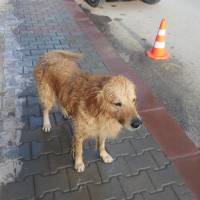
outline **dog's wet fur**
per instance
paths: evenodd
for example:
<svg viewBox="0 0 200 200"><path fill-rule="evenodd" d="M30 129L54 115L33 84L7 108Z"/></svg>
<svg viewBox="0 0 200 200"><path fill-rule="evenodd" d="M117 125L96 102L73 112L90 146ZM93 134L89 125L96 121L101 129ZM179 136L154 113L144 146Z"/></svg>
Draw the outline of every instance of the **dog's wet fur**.
<svg viewBox="0 0 200 200"><path fill-rule="evenodd" d="M121 75L115 76L110 76L94 75L81 71L76 61L78 59L82 56L81 54L60 50L59 50L46 53L41 56L33 72L36 83L38 93L43 110L43 129L45 132L49 132L51 128L49 117L49 111L56 103L65 117L71 117L73 121L74 131L74 147L75 169L79 172L83 172L85 167L82 156L82 145L84 140L91 137L96 139L100 154L100 156L105 163L109 163L113 161L112 157L108 153L105 148L105 138L115 138L123 127L133 131L141 125L141 121L136 108L136 96L134 84L129 80Z"/></svg>

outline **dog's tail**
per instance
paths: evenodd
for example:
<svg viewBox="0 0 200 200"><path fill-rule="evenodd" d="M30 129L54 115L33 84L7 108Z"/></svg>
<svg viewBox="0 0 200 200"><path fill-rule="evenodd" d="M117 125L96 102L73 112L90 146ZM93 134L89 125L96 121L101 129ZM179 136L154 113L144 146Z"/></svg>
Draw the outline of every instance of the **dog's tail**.
<svg viewBox="0 0 200 200"><path fill-rule="evenodd" d="M56 50L53 52L55 52L63 56L64 57L74 59L79 59L83 57L83 54L75 52L71 52L66 50Z"/></svg>

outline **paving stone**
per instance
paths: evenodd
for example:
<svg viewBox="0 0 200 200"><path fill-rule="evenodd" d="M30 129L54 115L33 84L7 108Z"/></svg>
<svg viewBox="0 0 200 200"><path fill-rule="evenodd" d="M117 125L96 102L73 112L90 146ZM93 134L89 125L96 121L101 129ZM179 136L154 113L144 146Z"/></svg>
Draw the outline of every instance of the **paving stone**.
<svg viewBox="0 0 200 200"><path fill-rule="evenodd" d="M39 174L41 175L45 175L50 174L50 170L48 165L48 161L46 156L41 156L41 157L35 160L23 161L22 169L21 170L17 177L17 180L22 181L28 176Z"/></svg>
<svg viewBox="0 0 200 200"><path fill-rule="evenodd" d="M25 116L32 116L30 115L37 116L41 116L40 106L38 105L33 105L31 106L26 106L25 108L25 105L22 109L22 113L23 111L22 115Z"/></svg>
<svg viewBox="0 0 200 200"><path fill-rule="evenodd" d="M61 151L60 144L58 138L54 137L51 141L42 143L36 142L32 142L31 149L32 147L32 158L35 159L39 157L40 155L53 153L56 154L62 153Z"/></svg>
<svg viewBox="0 0 200 200"><path fill-rule="evenodd" d="M144 199L145 200L179 200L176 196L175 194L170 187L166 187L163 191L154 193L155 194L150 194L145 192L143 195Z"/></svg>
<svg viewBox="0 0 200 200"><path fill-rule="evenodd" d="M54 140L54 138L63 138L63 140L66 140L68 138L69 134L66 134L66 129L62 126L58 126L60 127L53 127L50 133L46 133L40 128L33 130L23 131L21 138L21 142L24 143L30 142L32 141L40 143L50 142L49 141Z"/></svg>
<svg viewBox="0 0 200 200"><path fill-rule="evenodd" d="M55 192L55 200L67 200L65 199L78 200L82 199L85 200L90 200L89 195L87 191L86 187L82 186L84 187L80 187L79 190L65 193L61 192L57 191L59 192Z"/></svg>
<svg viewBox="0 0 200 200"><path fill-rule="evenodd" d="M7 111L14 112L15 110L15 99L11 97L7 97L6 99L4 96L3 101L3 105L2 110Z"/></svg>
<svg viewBox="0 0 200 200"><path fill-rule="evenodd" d="M131 172L132 175L136 175L141 171L139 170L150 169L157 170L158 168L157 164L156 163L148 152L145 152L145 153L139 156L130 156L124 157L124 158L127 163L129 168L130 168Z"/></svg>
<svg viewBox="0 0 200 200"><path fill-rule="evenodd" d="M101 180L95 163L91 163L90 165L86 167L84 172L82 173L77 173L74 169L70 168L67 169L67 170L69 177L71 185L71 189L73 190L78 188L80 184L81 185L91 183L100 183Z"/></svg>
<svg viewBox="0 0 200 200"><path fill-rule="evenodd" d="M0 199L2 200L6 200L23 199L30 199L34 197L34 192L33 179L32 177L28 177L22 182L13 182L6 184L8 185L1 186L0 191Z"/></svg>
<svg viewBox="0 0 200 200"><path fill-rule="evenodd" d="M96 140L92 138L89 138L85 140L83 146L83 148L87 150L90 149L96 149Z"/></svg>
<svg viewBox="0 0 200 200"><path fill-rule="evenodd" d="M29 118L30 124L30 128L33 129L42 128L43 122L43 117L31 116ZM53 127L55 124L55 120L52 114L49 115L51 124Z"/></svg>
<svg viewBox="0 0 200 200"><path fill-rule="evenodd" d="M42 198L45 194L45 193L54 191L59 190L63 192L65 192L69 191L69 184L67 176L65 170L60 170L57 174L53 174L48 176L44 176L36 175L35 178L35 184L36 196Z"/></svg>
<svg viewBox="0 0 200 200"><path fill-rule="evenodd" d="M132 200L144 200L144 199L141 194L136 194L133 196L134 197L130 199Z"/></svg>
<svg viewBox="0 0 200 200"><path fill-rule="evenodd" d="M96 149L92 148L94 149L84 149L83 154L83 156L85 164L92 163L90 162L95 162L99 160L100 160L99 151L95 148Z"/></svg>
<svg viewBox="0 0 200 200"><path fill-rule="evenodd" d="M60 112L55 112L57 113L54 113L56 124L59 125L63 124L65 121L66 123L66 121L63 116Z"/></svg>
<svg viewBox="0 0 200 200"><path fill-rule="evenodd" d="M131 155L135 155L135 153L134 149L131 144L128 140L126 140L120 143L112 144L107 143L109 144L106 145L106 147L111 156L115 159L120 156Z"/></svg>
<svg viewBox="0 0 200 200"><path fill-rule="evenodd" d="M130 169L125 161L123 157L120 157L114 161L113 162L108 164L109 163L103 163L103 161L96 162L103 182L108 182L111 177L113 177L121 175L125 176L130 175L131 175L131 173Z"/></svg>
<svg viewBox="0 0 200 200"><path fill-rule="evenodd" d="M109 74L107 69L106 68L106 67L102 68L91 68L91 72L95 74L99 74L104 75Z"/></svg>
<svg viewBox="0 0 200 200"><path fill-rule="evenodd" d="M119 177L120 179L121 184L123 189L125 193L127 198L132 198L134 194L139 193L143 191L146 191L150 193L155 192L154 186L152 185L151 181L148 176L146 172L145 171L141 171L138 175L134 176L126 177L122 177L124 176Z"/></svg>
<svg viewBox="0 0 200 200"><path fill-rule="evenodd" d="M137 140L135 139L131 140L131 142L133 145L137 153L137 154L141 154L145 152L146 151L154 150L159 151L160 151L160 147L149 134L148 136L142 139L137 139Z"/></svg>
<svg viewBox="0 0 200 200"><path fill-rule="evenodd" d="M102 200L115 199L120 200L125 199L122 189L119 182L116 178L112 178L110 182L102 184L89 184L88 186L90 195L93 200Z"/></svg>
<svg viewBox="0 0 200 200"><path fill-rule="evenodd" d="M30 160L31 157L30 152L30 148L29 143L23 143L25 144L20 144L22 145L14 147L10 147L6 154L4 154L10 158L11 160L11 158L15 159L13 158L18 158L18 159L20 158L24 160Z"/></svg>
<svg viewBox="0 0 200 200"><path fill-rule="evenodd" d="M74 165L73 158L72 160L72 155L70 154L56 155L50 154L49 156L48 154L49 161L49 165L51 172L51 173L55 173L59 170L62 169L66 169L68 167L73 167Z"/></svg>
<svg viewBox="0 0 200 200"><path fill-rule="evenodd" d="M168 164L169 166L170 162L166 157L163 152L159 151L150 151L150 153L153 157L157 164L159 168L160 169L165 168Z"/></svg>
<svg viewBox="0 0 200 200"><path fill-rule="evenodd" d="M37 55L38 56L43 54L48 51L46 50L48 49L36 49L29 51L32 53L30 54L34 56Z"/></svg>
<svg viewBox="0 0 200 200"><path fill-rule="evenodd" d="M143 127L142 126L139 130L131 131L125 130L123 129L116 139L112 140L112 139L108 141L111 143L119 143L123 141L123 140L130 139L142 139L148 136L149 134L145 128Z"/></svg>
<svg viewBox="0 0 200 200"><path fill-rule="evenodd" d="M178 198L178 199L185 200L195 200L195 199L191 192L186 186L187 185L181 185L181 186L174 184L170 187L172 187Z"/></svg>
<svg viewBox="0 0 200 200"><path fill-rule="evenodd" d="M176 172L174 168L173 169L171 165L163 169L156 171L149 170L148 172L151 178L154 185L156 186L157 190L162 190L165 185L168 185L174 183L179 185L183 183L182 179L181 178Z"/></svg>
<svg viewBox="0 0 200 200"><path fill-rule="evenodd" d="M21 117L21 120L23 124L23 129L22 127L23 131L23 132L29 130L29 119L28 118L24 116L25 117Z"/></svg>
<svg viewBox="0 0 200 200"><path fill-rule="evenodd" d="M44 197L43 196L42 200L55 200L53 194L53 192L49 193L46 193ZM36 199L31 199L34 200L38 200Z"/></svg>
<svg viewBox="0 0 200 200"><path fill-rule="evenodd" d="M39 103L39 101L38 97L36 97L28 96L27 98L28 106L38 105Z"/></svg>
<svg viewBox="0 0 200 200"><path fill-rule="evenodd" d="M41 128L43 124L43 118L42 117L38 117L32 116L29 118L30 124L30 128L32 129Z"/></svg>

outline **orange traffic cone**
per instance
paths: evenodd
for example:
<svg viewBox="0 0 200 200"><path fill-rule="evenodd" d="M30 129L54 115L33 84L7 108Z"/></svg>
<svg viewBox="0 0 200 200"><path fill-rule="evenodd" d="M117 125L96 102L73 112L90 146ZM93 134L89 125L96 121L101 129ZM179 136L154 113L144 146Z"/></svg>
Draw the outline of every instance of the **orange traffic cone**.
<svg viewBox="0 0 200 200"><path fill-rule="evenodd" d="M158 33L157 34L153 48L152 48L146 52L146 56L148 56L150 58L157 60L165 60L169 58L169 54L166 52L165 47L166 24L166 20L164 19L162 19L159 29Z"/></svg>

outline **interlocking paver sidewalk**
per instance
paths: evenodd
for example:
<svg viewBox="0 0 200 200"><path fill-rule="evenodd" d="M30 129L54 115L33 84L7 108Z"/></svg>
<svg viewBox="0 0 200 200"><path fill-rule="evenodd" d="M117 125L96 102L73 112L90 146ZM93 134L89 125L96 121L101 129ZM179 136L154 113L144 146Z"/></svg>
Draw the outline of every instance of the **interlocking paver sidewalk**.
<svg viewBox="0 0 200 200"><path fill-rule="evenodd" d="M4 42L4 79L3 89L6 93L0 96L1 105L0 132L0 141L7 132L12 133L8 141L2 141L0 145L1 154L0 161L0 171L9 166L9 173L1 180L0 195L0 200L22 200L39 199L58 200L67 199L102 200L107 199L162 200L193 200L192 195L159 146L144 127L133 134L125 131L115 141L108 141L107 147L114 159L113 164L105 164L100 160L93 141L86 141L84 157L87 166L85 172L80 174L73 170L73 161L70 152L70 147L72 132L70 121L64 120L56 108L51 113L51 120L53 128L50 134L44 134L41 130L42 121L41 112L32 75L32 71L39 55L53 49L65 49L84 52L85 56L80 65L81 69L96 73L108 74L109 72L91 44L77 25L64 0L12 0L0 4L0 18L3 23L0 27L0 36ZM7 165L8 160L12 165ZM2 149L5 145L6 151Z"/></svg>

